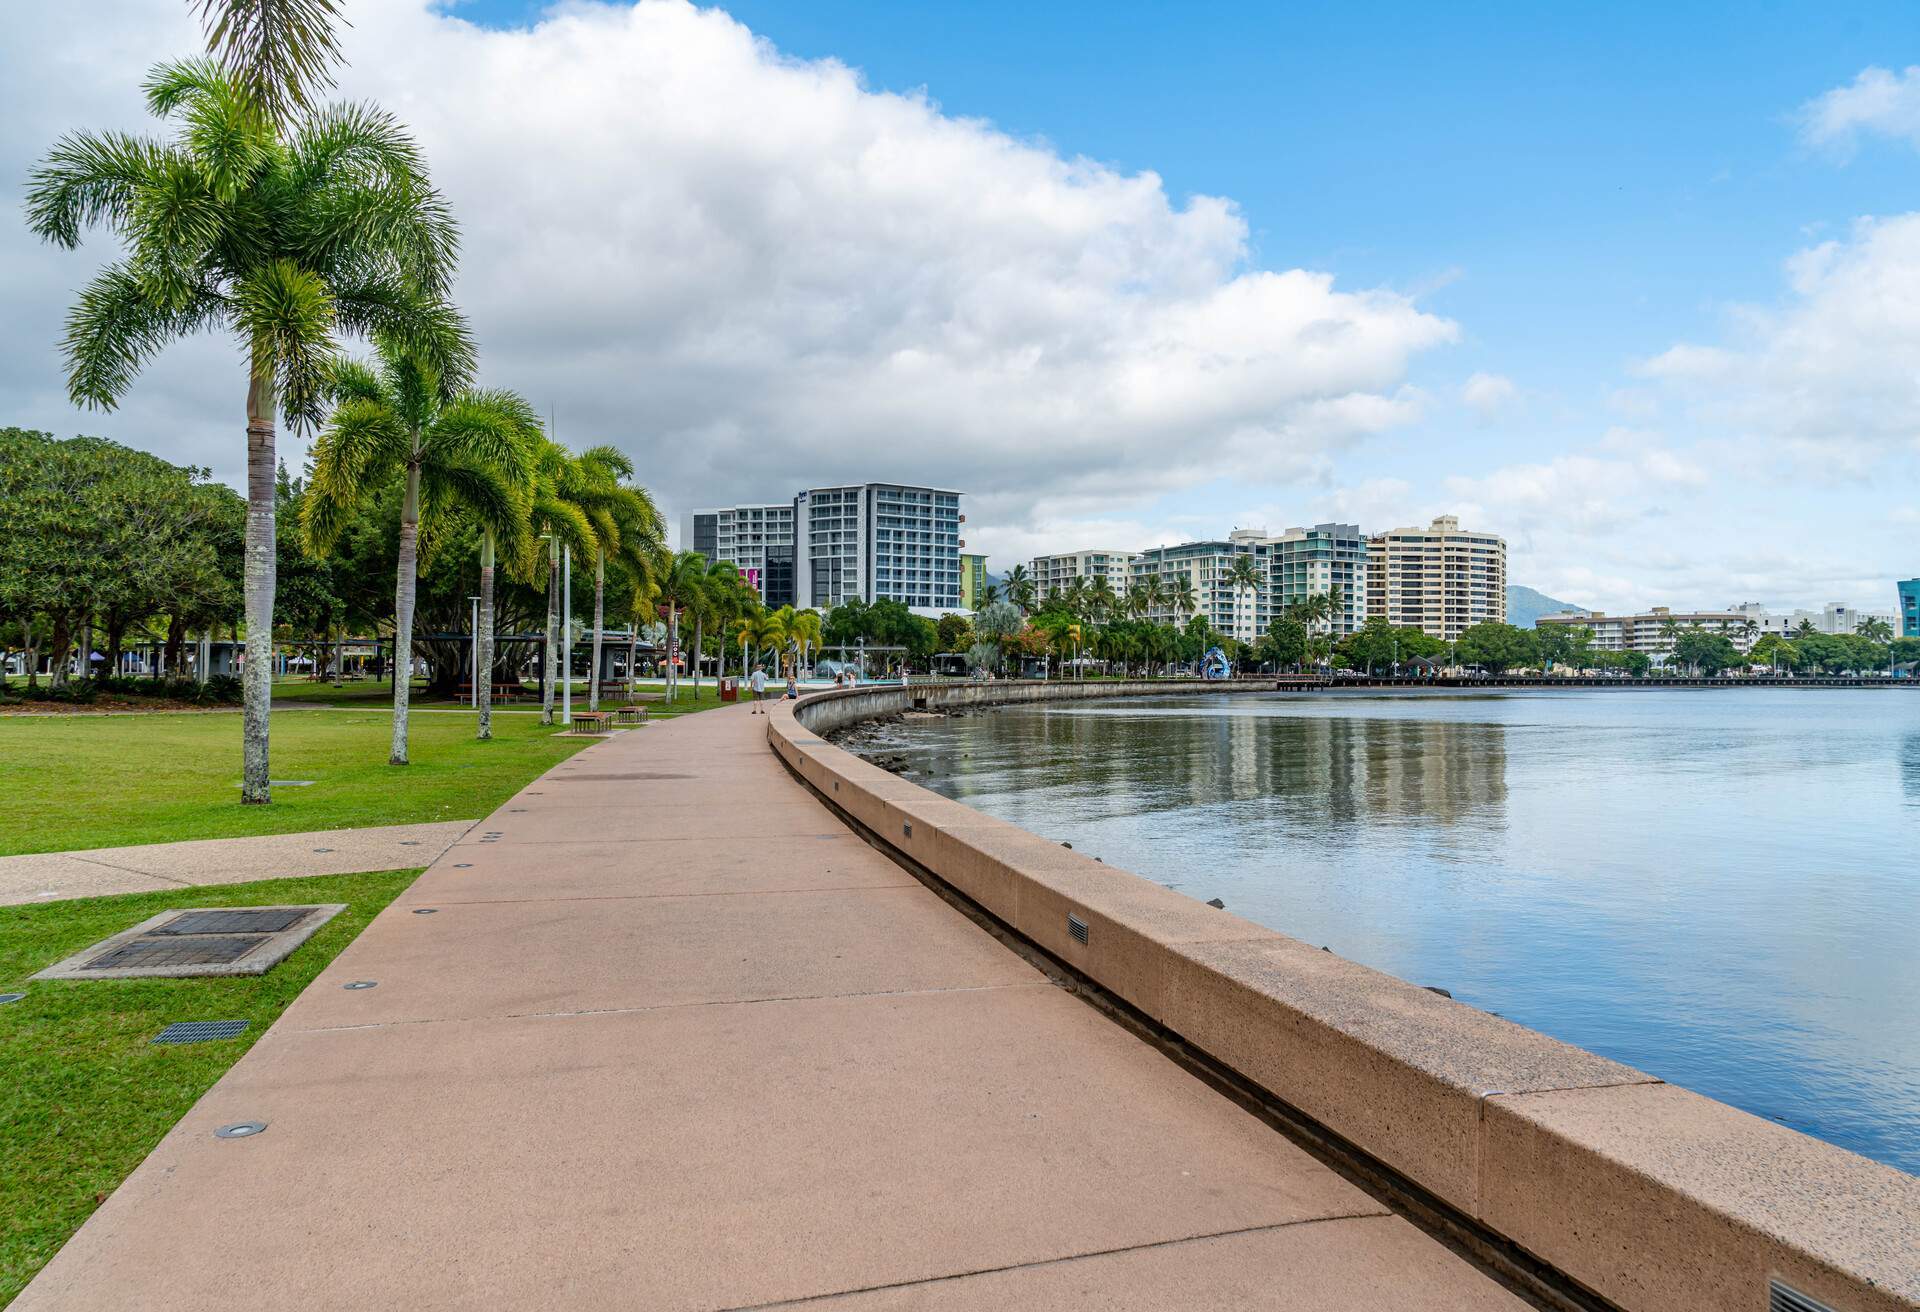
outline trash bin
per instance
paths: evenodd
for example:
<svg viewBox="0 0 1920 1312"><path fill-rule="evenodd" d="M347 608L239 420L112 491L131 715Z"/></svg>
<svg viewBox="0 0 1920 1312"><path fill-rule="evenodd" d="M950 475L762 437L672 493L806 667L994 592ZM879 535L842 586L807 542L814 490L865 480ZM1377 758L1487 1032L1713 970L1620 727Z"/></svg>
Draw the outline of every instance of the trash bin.
<svg viewBox="0 0 1920 1312"><path fill-rule="evenodd" d="M730 676L726 676L719 679L719 697L722 702L733 702L738 700L738 680Z"/></svg>

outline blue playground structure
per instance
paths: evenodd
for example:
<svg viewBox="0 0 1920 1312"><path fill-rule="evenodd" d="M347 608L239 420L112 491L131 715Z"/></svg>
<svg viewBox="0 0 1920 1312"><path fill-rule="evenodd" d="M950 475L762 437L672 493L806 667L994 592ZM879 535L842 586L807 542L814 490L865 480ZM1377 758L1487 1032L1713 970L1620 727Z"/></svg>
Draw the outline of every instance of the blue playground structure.
<svg viewBox="0 0 1920 1312"><path fill-rule="evenodd" d="M1200 670L1202 677L1209 680L1226 679L1231 675L1231 666L1221 649L1216 646L1208 649L1202 658L1200 664Z"/></svg>

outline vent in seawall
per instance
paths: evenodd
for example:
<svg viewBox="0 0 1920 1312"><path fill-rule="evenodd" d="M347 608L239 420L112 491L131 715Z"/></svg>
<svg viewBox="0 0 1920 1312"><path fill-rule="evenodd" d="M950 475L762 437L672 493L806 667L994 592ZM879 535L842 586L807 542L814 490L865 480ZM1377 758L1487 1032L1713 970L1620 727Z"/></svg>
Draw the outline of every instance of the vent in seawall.
<svg viewBox="0 0 1920 1312"><path fill-rule="evenodd" d="M1776 1280L1770 1280L1768 1312L1837 1312L1831 1306L1798 1291Z"/></svg>
<svg viewBox="0 0 1920 1312"><path fill-rule="evenodd" d="M1088 924L1075 914L1069 913L1068 918L1068 927L1070 936L1078 943L1087 944L1089 939Z"/></svg>

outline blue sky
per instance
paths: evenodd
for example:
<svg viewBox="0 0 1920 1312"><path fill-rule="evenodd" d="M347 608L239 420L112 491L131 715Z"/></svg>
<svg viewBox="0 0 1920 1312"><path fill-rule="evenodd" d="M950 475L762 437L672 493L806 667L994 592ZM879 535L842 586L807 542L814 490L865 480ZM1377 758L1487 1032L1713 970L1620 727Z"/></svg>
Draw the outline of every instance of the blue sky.
<svg viewBox="0 0 1920 1312"><path fill-rule="evenodd" d="M943 110L1130 171L1154 170L1176 200L1194 193L1232 197L1249 223L1252 263L1332 271L1344 285L1400 288L1462 326L1458 344L1412 364L1410 381L1435 390L1477 370L1511 379L1529 401L1490 422L1446 414L1374 440L1343 465L1348 478L1398 476L1420 486L1489 465L1547 457L1599 434L1633 365L1676 342L1718 339L1731 306L1778 299L1784 259L1809 244L1842 236L1854 218L1909 209L1919 176L1911 146L1868 140L1844 159L1803 144L1796 126L1802 105L1867 68L1920 58L1911 4L1293 4L972 3L966 6L741 0L724 8L787 55L848 62L876 89L926 92ZM1810 529L1862 496L1847 486L1780 496L1766 511L1793 520L1798 501ZM454 11L489 25L526 24L542 9L516 0L471 0ZM1173 498L1163 509L1211 514L1231 484ZM1711 606L1734 597L1646 597L1646 601Z"/></svg>
<svg viewBox="0 0 1920 1312"><path fill-rule="evenodd" d="M560 414L560 435L624 444L672 513L859 477L942 483L968 492L971 535L1000 568L1039 550L1118 547L1341 518L1381 530L1450 511L1510 539L1514 580L1592 607L1854 604L1890 608L1893 579L1920 571L1920 73L1920 34L1911 4L1263 5L739 3L702 11L677 0L535 6L518 0L350 0L342 94L391 106L415 131L468 234L459 296L480 337L489 380L521 388ZM0 348L0 400L14 421L118 437L238 475L217 385L227 346L173 348L143 376L137 403L101 418L65 406L52 347L79 268L0 225L0 262L16 312ZM152 55L198 44L185 6L101 0L109 44L33 9L1 33L0 165L13 176L72 125L143 127L133 88Z"/></svg>

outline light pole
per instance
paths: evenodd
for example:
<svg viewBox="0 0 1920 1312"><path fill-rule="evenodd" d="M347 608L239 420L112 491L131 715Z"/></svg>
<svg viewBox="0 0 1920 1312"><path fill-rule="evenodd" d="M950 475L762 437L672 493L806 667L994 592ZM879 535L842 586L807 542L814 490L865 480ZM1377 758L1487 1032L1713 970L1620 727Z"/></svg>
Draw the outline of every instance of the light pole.
<svg viewBox="0 0 1920 1312"><path fill-rule="evenodd" d="M471 673L470 704L477 712L478 668L477 664L478 644L478 610L480 598L476 595L470 595L469 600L471 604L470 645L470 669Z"/></svg>
<svg viewBox="0 0 1920 1312"><path fill-rule="evenodd" d="M571 674L570 663L572 639L572 624L570 578L570 544L562 543L562 577L563 581L562 624L562 655L558 671L562 679L562 725L571 725Z"/></svg>

